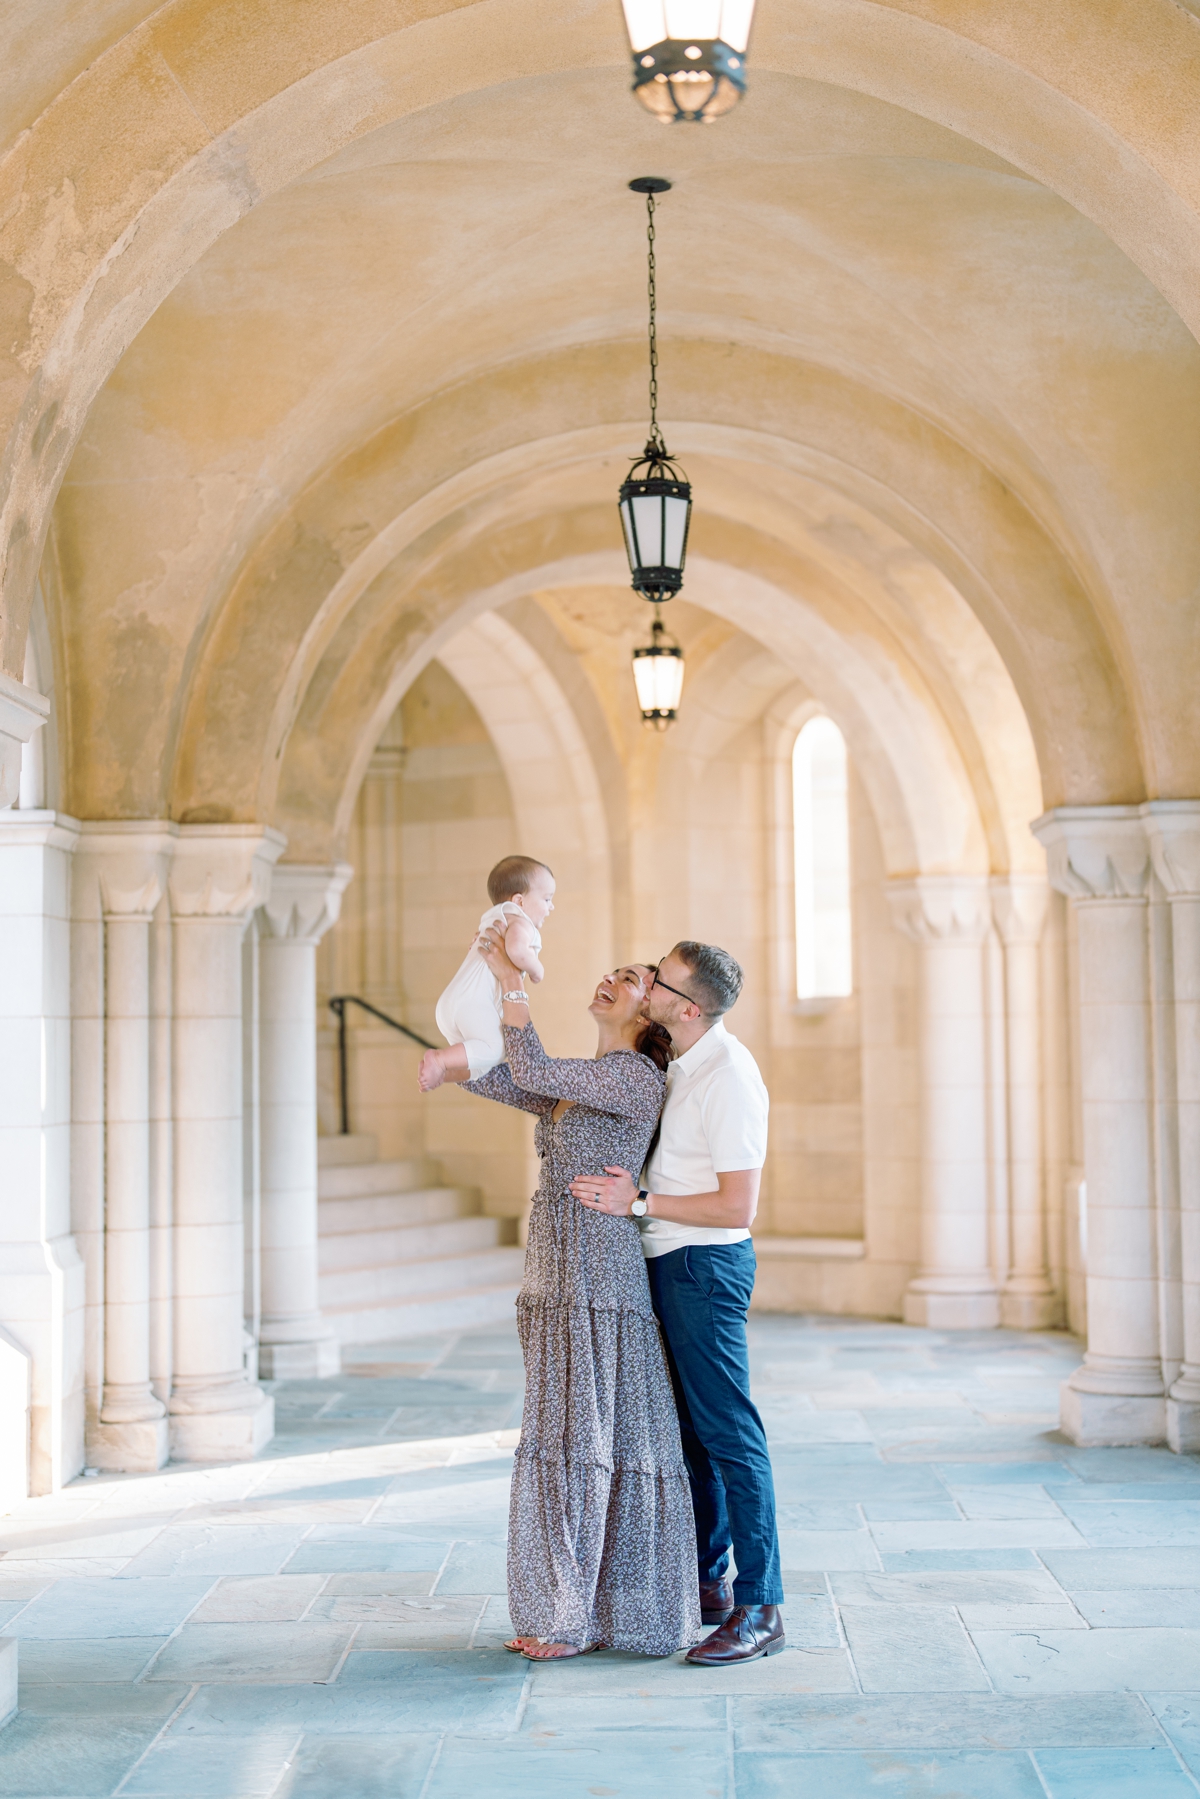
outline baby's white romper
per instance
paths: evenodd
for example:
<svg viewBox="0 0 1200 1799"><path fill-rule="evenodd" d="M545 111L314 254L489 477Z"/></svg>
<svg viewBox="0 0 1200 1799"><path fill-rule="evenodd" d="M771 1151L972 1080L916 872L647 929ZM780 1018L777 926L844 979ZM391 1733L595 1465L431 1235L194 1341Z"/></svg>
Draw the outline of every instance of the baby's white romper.
<svg viewBox="0 0 1200 1799"><path fill-rule="evenodd" d="M477 1079L505 1060L501 1024L501 985L473 946L438 1001L435 1015L438 1028L449 1044L461 1044L466 1048L471 1078ZM488 909L480 920L479 931L495 926L505 931L514 917L526 917L522 909L510 901ZM531 946L536 954L541 948L541 935L531 927Z"/></svg>

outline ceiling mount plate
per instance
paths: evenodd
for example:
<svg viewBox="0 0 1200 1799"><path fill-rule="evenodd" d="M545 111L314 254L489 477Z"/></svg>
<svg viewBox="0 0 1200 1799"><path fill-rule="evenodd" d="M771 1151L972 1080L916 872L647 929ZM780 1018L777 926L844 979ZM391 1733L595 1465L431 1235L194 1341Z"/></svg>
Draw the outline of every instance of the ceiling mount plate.
<svg viewBox="0 0 1200 1799"><path fill-rule="evenodd" d="M659 194L670 190L673 184L667 179L647 176L634 179L628 183L630 190L642 194Z"/></svg>

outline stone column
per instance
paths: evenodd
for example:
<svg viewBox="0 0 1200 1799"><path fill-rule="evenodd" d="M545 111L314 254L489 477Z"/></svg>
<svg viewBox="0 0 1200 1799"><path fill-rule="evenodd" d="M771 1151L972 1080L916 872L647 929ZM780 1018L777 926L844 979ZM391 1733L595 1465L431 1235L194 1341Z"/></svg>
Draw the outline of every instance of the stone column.
<svg viewBox="0 0 1200 1799"><path fill-rule="evenodd" d="M354 871L346 863L327 867L281 865L274 868L269 898L261 909L260 969L261 1267L262 1318L258 1364L263 1378L314 1378L338 1373L341 1353L333 1332L320 1315L318 1297L317 1183L316 952L322 934L336 921L343 893Z"/></svg>
<svg viewBox="0 0 1200 1799"><path fill-rule="evenodd" d="M1060 1307L1047 1271L1042 1106L1042 1028L1040 948L1049 899L1048 883L1042 876L1011 875L991 881L993 917L1004 948L1005 1053L1009 1158L1009 1270L1001 1297L1001 1322L1008 1328L1035 1330L1049 1328L1058 1322Z"/></svg>
<svg viewBox="0 0 1200 1799"><path fill-rule="evenodd" d="M0 981L0 1325L20 1355L6 1358L6 1373L19 1384L0 1399L6 1440L0 1440L0 1455L8 1464L28 1451L29 1489L34 1495L54 1492L78 1473L84 1457L83 1266L73 1237L70 1213L71 1027L69 981L69 890L78 823L49 811L0 811L0 943L3 947L3 977ZM20 1356L27 1357L30 1383L26 1410Z"/></svg>
<svg viewBox="0 0 1200 1799"><path fill-rule="evenodd" d="M933 876L888 884L894 922L920 945L920 1045L922 1150L921 1269L905 1292L905 1321L941 1329L979 1329L995 1327L999 1319L997 1292L990 1265L987 1168L986 1075L982 945L990 925L987 877Z"/></svg>
<svg viewBox="0 0 1200 1799"><path fill-rule="evenodd" d="M151 1470L164 1465L169 1451L166 1408L152 1390L150 1352L150 1236L151 1212L150 1071L151 1062L150 937L152 918L163 892L176 826L138 822L85 823L76 861L77 877L95 882L103 924L104 1154L103 1261L104 1277L104 1378L98 1415L89 1429L88 1452L92 1466L121 1471Z"/></svg>
<svg viewBox="0 0 1200 1799"><path fill-rule="evenodd" d="M175 1332L173 1389L169 1407L171 1451L176 1460L227 1461L249 1459L271 1438L274 1426L273 1401L245 1375L243 1336L243 1209L241 940L249 916L267 895L271 867L286 845L281 834L257 825L198 826L181 826L168 880L174 931L174 996L173 1066L175 1181Z"/></svg>
<svg viewBox="0 0 1200 1799"><path fill-rule="evenodd" d="M1088 1347L1083 1364L1062 1387L1062 1428L1073 1441L1087 1446L1160 1442L1165 1436L1165 1410L1158 1330L1158 1299L1153 1207L1153 1149L1147 906L1150 858L1144 824L1135 806L1062 807L1041 817L1032 828L1048 850L1050 881L1073 900L1077 910L1081 1084L1088 1227L1087 1289Z"/></svg>
<svg viewBox="0 0 1200 1799"><path fill-rule="evenodd" d="M1159 801L1142 807L1154 867L1170 903L1173 969L1184 1364L1167 1398L1167 1439L1177 1453L1200 1452L1200 801Z"/></svg>
<svg viewBox="0 0 1200 1799"><path fill-rule="evenodd" d="M50 714L50 703L47 697L0 671L0 808L7 808L17 800L20 786L22 752L37 730L44 726Z"/></svg>

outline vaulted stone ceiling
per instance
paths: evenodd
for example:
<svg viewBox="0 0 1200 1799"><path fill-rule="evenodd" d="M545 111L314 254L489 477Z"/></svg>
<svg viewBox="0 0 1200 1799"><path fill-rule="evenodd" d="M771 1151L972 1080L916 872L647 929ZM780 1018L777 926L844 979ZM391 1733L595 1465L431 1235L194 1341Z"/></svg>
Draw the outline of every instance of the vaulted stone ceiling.
<svg viewBox="0 0 1200 1799"><path fill-rule="evenodd" d="M749 99L713 129L660 128L629 99L617 0L549 4L206 4L50 7L39 0L10 15L3 105L15 131L0 226L10 243L5 665L17 675L38 564L67 697L64 805L81 815L256 820L281 825L298 859L334 853L366 755L408 681L473 613L621 579L614 490L644 431L644 212L624 184L648 171L675 181L659 212L664 422L697 487L690 600L774 649L823 693L902 814L891 869L1019 865L1023 824L1040 805L1193 795L1200 787L1200 731L1193 721L1200 566L1200 353L1182 313L1195 303L1200 185L1183 91L1200 63L1200 23L1167 0L1108 10L1101 41L1086 4L1000 5L979 20L951 5L760 2ZM921 821L921 791L937 795L938 829Z"/></svg>

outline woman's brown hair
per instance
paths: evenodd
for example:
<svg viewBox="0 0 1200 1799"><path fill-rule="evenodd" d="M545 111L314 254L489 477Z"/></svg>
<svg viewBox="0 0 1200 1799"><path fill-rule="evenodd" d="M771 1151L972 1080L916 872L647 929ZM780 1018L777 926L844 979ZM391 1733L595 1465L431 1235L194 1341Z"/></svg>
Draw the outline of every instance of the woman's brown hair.
<svg viewBox="0 0 1200 1799"><path fill-rule="evenodd" d="M663 1025L647 1020L635 1044L636 1050L650 1059L661 1071L665 1072L674 1055L673 1045L669 1034Z"/></svg>

